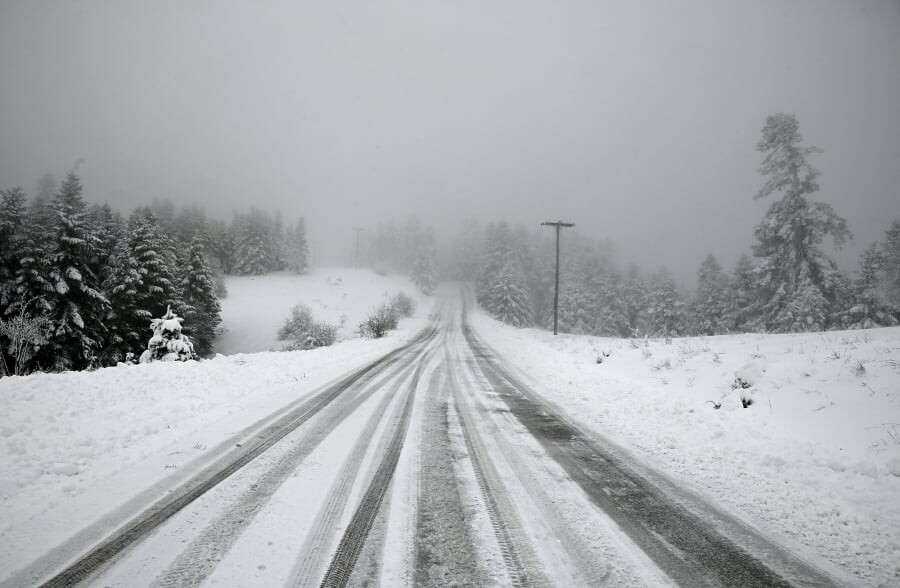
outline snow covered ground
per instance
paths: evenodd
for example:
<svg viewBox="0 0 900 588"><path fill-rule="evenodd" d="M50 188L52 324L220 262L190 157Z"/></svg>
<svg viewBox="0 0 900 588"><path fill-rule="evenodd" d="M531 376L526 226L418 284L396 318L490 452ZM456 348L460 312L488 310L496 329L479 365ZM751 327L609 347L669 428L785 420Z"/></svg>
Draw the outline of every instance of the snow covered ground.
<svg viewBox="0 0 900 588"><path fill-rule="evenodd" d="M511 328L475 311L470 319L477 332L537 390L583 426L619 443L660 471L707 496L801 553L812 553L852 573L861 585L900 585L900 328L798 335L744 335L675 339L669 344L660 339L634 341L548 333L544 330ZM732 389L738 376L751 387ZM742 395L754 402L743 409Z"/></svg>
<svg viewBox="0 0 900 588"><path fill-rule="evenodd" d="M184 476L200 467L204 455L278 409L305 396L330 381L389 352L423 327L434 301L418 294L405 277L381 277L368 270L318 270L307 276L276 275L252 278L228 278L229 295L223 302L223 323L230 329L218 349L234 353L199 362L150 364L107 368L93 371L0 378L0 571L0 582L16 569L143 490ZM248 353L279 346L275 333L293 304L307 303L319 319L338 322L342 314L348 317L340 335L348 339L330 348L282 353ZM412 295L418 304L414 318L401 320L400 328L380 340L360 339L351 332L370 310L400 290Z"/></svg>
<svg viewBox="0 0 900 588"><path fill-rule="evenodd" d="M215 351L222 354L249 353L280 349L285 342L277 340L277 332L290 314L290 309L298 303L309 307L316 318L331 324L340 325L339 338L355 338L357 325L364 320L372 309L401 290L412 296L418 295L415 286L404 276L379 276L371 270L340 268L318 268L303 276L286 272L260 276L228 276L226 282L228 294L221 302L223 322L221 326L224 332L216 340ZM422 296L415 299L421 302Z"/></svg>
<svg viewBox="0 0 900 588"><path fill-rule="evenodd" d="M900 573L900 329L769 336L755 335L640 341L562 335L501 325L476 310L470 320L481 337L522 373L523 379L583 426L612 439L668 476L708 497L799 552L816 556L853 575L859 585L899 585ZM200 468L219 447L232 445L274 410L305 397L329 381L388 352L426 324L432 301L419 296L416 317L402 321L400 329L377 341L352 338L352 327L373 307L397 291L415 292L403 277L383 278L362 270L320 270L311 275L229 279L223 319L229 330L218 350L261 350L279 345L273 334L293 304L307 303L319 318L336 322L345 314L344 342L330 348L291 353L240 353L195 363L125 366L88 373L45 374L0 379L0 584L14 572L75 532L152 488L165 489ZM738 376L751 387L732 389ZM743 409L741 395L754 403Z"/></svg>

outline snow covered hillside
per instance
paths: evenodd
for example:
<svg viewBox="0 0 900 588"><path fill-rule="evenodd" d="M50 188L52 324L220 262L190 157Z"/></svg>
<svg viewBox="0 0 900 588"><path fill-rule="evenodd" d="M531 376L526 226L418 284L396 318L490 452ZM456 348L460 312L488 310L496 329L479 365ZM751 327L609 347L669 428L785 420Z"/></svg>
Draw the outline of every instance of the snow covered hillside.
<svg viewBox="0 0 900 588"><path fill-rule="evenodd" d="M619 443L662 472L702 492L799 551L818 555L855 575L864 584L888 586L900 583L900 328L793 335L741 335L665 340L628 340L552 334L542 330L509 328L477 310L470 319L477 332L505 359L522 372L524 380L585 427ZM753 402L743 409L742 397Z"/></svg>
<svg viewBox="0 0 900 588"><path fill-rule="evenodd" d="M228 295L221 300L223 333L215 340L215 352L223 354L248 353L279 349L285 343L277 340L277 332L289 315L292 307L300 303L308 306L318 320L342 326L339 330L339 339L356 337L357 325L366 318L370 311L396 293L402 291L415 297L420 307L428 304L407 277L401 275L381 276L368 269L332 268L318 268L305 275L297 275L286 272L259 276L227 276L226 281Z"/></svg>

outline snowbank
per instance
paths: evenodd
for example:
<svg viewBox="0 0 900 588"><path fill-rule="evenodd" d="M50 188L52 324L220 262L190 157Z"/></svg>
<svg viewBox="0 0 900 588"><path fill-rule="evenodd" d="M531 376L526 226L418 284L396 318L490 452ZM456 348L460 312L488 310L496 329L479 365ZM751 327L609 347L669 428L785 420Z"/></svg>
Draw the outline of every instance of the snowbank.
<svg viewBox="0 0 900 588"><path fill-rule="evenodd" d="M540 330L511 328L476 311L470 321L488 344L526 375L535 388L585 427L629 447L657 468L744 515L780 540L820 555L872 585L900 584L900 430L900 328L799 335L745 335L675 339L668 346L663 340L625 340L553 334ZM753 401L744 409L741 398Z"/></svg>

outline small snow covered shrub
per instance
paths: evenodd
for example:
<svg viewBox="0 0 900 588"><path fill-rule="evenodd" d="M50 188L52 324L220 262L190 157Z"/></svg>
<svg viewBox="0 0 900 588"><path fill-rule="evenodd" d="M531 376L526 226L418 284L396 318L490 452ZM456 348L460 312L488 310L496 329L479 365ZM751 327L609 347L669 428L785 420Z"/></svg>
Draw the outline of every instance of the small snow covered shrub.
<svg viewBox="0 0 900 588"><path fill-rule="evenodd" d="M291 310L291 315L279 330L278 335L279 340L289 341L281 348L286 351L306 350L333 345L337 338L337 327L333 325L317 320L313 317L311 310L306 305L296 305Z"/></svg>
<svg viewBox="0 0 900 588"><path fill-rule="evenodd" d="M164 317L151 320L151 328L154 334L148 343L148 348L141 354L140 363L147 363L155 361L188 361L197 359L191 340L186 336L182 334L182 324L184 319L174 314L169 306Z"/></svg>
<svg viewBox="0 0 900 588"><path fill-rule="evenodd" d="M396 328L399 321L399 317L396 309L389 304L382 304L371 313L367 320L359 324L359 332L363 337L379 338L383 337L387 332Z"/></svg>
<svg viewBox="0 0 900 588"><path fill-rule="evenodd" d="M390 299L390 306L396 310L400 318L407 318L412 316L415 311L415 303L410 296L403 292L399 292Z"/></svg>

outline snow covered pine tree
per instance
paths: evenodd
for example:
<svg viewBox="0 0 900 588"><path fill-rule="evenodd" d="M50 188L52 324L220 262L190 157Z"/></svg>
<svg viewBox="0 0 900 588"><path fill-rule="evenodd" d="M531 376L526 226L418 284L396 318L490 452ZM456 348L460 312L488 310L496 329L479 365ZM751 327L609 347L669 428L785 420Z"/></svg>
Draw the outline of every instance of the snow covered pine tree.
<svg viewBox="0 0 900 588"><path fill-rule="evenodd" d="M183 361L196 360L197 356L194 351L192 343L188 337L182 334L182 327L183 319L175 315L169 308L164 316L151 321L151 328L154 334L148 342L148 348L141 354L140 363L149 363L155 361Z"/></svg>
<svg viewBox="0 0 900 588"><path fill-rule="evenodd" d="M780 191L782 198L772 204L755 232L759 242L753 249L759 261L755 269L755 296L753 328L773 332L819 331L828 327L829 318L837 297L836 293L840 276L835 262L823 253L820 246L825 236L830 235L839 248L851 235L844 220L826 203L810 202L806 196L817 191L819 171L807 163L807 156L822 151L815 147L803 147L797 118L791 114L778 113L769 116L756 149L766 155L758 171L769 178L754 199L762 199Z"/></svg>

